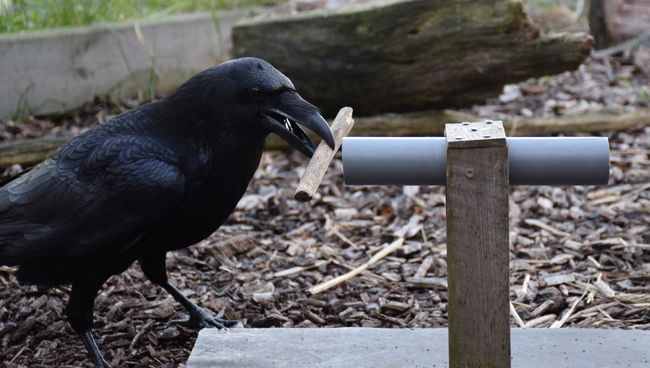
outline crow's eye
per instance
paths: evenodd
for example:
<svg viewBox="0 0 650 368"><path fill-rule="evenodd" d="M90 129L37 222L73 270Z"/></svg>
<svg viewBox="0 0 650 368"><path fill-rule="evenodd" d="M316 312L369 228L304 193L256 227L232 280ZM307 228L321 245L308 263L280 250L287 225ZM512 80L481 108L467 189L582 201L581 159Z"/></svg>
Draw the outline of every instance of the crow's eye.
<svg viewBox="0 0 650 368"><path fill-rule="evenodd" d="M264 98L264 93L260 87L256 86L255 86L250 89L250 94L252 98L256 100L260 100Z"/></svg>

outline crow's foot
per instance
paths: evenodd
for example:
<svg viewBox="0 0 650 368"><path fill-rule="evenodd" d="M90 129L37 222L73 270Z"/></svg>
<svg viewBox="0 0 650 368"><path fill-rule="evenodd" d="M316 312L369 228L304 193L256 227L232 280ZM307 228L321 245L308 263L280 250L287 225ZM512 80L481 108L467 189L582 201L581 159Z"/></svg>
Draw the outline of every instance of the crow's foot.
<svg viewBox="0 0 650 368"><path fill-rule="evenodd" d="M190 318L186 320L174 320L170 322L187 327L196 329L213 328L223 329L232 326L239 321L221 319L223 311L215 317L211 316L204 310L196 305L196 308L189 309L188 311Z"/></svg>

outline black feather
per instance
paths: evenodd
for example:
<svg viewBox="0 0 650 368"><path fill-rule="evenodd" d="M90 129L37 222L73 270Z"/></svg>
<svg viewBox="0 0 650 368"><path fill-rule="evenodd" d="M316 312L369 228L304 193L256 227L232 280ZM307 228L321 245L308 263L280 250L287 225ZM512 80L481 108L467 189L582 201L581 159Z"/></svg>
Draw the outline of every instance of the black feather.
<svg viewBox="0 0 650 368"><path fill-rule="evenodd" d="M123 114L71 140L50 154L48 158L25 174L0 186L0 263L19 267L18 277L23 282L45 285L72 284L72 293L67 308L68 321L80 335L96 367L109 367L94 344L91 333L93 300L102 284L112 275L123 271L136 260L140 260L145 275L171 293L190 312L190 324L221 327L225 321L210 317L186 298L167 281L164 265L165 253L192 245L209 236L226 220L243 194L259 163L267 135L274 130L307 155L312 151L313 143L304 136L297 136L269 116L278 112L306 125L330 142L331 132L315 107L300 98L290 81L266 62L251 57L225 63L196 75L167 97Z"/></svg>

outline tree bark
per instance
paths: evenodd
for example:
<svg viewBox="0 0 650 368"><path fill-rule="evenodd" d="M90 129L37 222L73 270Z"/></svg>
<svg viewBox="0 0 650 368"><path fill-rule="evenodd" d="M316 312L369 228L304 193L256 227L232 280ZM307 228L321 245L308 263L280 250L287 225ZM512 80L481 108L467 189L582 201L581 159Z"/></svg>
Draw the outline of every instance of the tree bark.
<svg viewBox="0 0 650 368"><path fill-rule="evenodd" d="M479 1L457 0L391 0L328 10L315 10L291 15L243 20L233 28L233 52L237 57L254 56L267 60L291 79L302 96L323 110L327 116L333 117L341 106L352 106L357 117L389 112L418 111L437 108L454 108L468 106L500 93L504 84L521 81L531 77L555 74L577 68L589 54L593 38L583 33L540 35L539 29L527 16L522 2L513 0L489 0Z"/></svg>

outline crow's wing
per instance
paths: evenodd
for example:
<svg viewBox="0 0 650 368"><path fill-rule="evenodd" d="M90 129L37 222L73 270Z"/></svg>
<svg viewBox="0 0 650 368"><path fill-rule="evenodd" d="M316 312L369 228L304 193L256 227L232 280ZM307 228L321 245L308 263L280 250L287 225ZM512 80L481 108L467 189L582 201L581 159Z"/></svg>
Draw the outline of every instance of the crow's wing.
<svg viewBox="0 0 650 368"><path fill-rule="evenodd" d="M52 153L46 160L15 180L0 188L0 260L8 264L17 264L30 259L52 256L89 254L111 245L127 247L137 241L146 231L148 227L170 212L182 199L185 178L179 169L173 152L149 138L129 135L113 136L100 129L98 133L77 137Z"/></svg>

